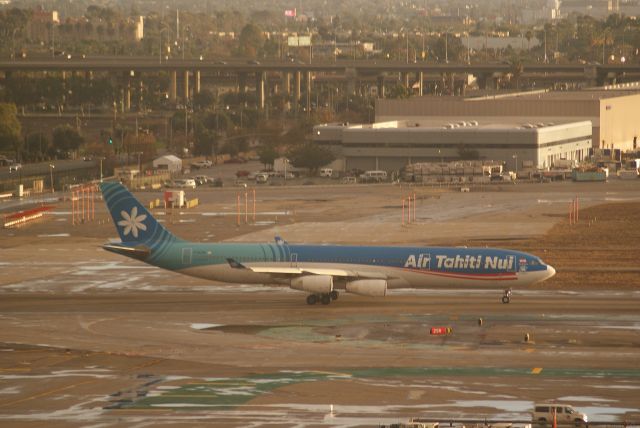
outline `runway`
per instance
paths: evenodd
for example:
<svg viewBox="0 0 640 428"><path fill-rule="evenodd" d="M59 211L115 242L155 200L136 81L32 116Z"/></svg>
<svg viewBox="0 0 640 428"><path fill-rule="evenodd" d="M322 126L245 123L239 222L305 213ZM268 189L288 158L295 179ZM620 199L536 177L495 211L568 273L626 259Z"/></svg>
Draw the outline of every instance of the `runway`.
<svg viewBox="0 0 640 428"><path fill-rule="evenodd" d="M179 424L202 420L273 423L295 426L315 425L352 426L397 422L412 417L488 417L508 420L526 418L534 402L551 399L570 402L589 414L591 420L610 421L638 418L640 318L637 308L638 292L604 293L559 293L552 291L530 291L517 294L512 304L502 305L497 297L483 293L414 292L371 301L344 295L330 307L306 307L297 293L192 291L170 292L108 291L50 296L33 293L3 294L0 323L6 341L0 355L0 416L3 420L59 422L60 426L95 423L132 425L152 414L154 423ZM430 336L431 326L450 326L454 331L448 336Z"/></svg>

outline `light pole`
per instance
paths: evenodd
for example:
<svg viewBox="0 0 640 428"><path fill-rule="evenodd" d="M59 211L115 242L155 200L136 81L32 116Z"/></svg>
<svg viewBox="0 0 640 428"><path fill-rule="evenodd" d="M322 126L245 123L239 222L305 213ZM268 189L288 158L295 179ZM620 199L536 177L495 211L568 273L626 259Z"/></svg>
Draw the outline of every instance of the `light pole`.
<svg viewBox="0 0 640 428"><path fill-rule="evenodd" d="M287 174L287 166L289 162L289 159L285 158L284 159L284 183L286 186Z"/></svg>
<svg viewBox="0 0 640 428"><path fill-rule="evenodd" d="M162 37L162 33L166 31L171 31L171 30L165 23L165 27L160 30L160 41L159 58L159 62L161 65L162 61L163 49Z"/></svg>
<svg viewBox="0 0 640 428"><path fill-rule="evenodd" d="M49 164L50 172L51 187L51 191L53 194L55 190L54 189L53 172L54 167L55 169L55 165L51 164Z"/></svg>
<svg viewBox="0 0 640 428"><path fill-rule="evenodd" d="M445 63L449 64L448 63L448 29L445 33Z"/></svg>

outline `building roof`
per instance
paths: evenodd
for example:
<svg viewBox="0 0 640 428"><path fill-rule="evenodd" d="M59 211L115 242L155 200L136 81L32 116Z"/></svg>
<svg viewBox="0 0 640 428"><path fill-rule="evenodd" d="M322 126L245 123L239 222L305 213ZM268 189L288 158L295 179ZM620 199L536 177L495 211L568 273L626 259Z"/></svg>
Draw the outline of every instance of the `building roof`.
<svg viewBox="0 0 640 428"><path fill-rule="evenodd" d="M174 155L165 155L155 159L154 161L167 160L175 163L176 162L182 162L182 159L181 159Z"/></svg>
<svg viewBox="0 0 640 428"><path fill-rule="evenodd" d="M536 122L532 123L519 121L520 122L502 121L498 122L495 117L487 117L472 121L464 120L449 121L441 117L440 118L411 120L402 120L383 122L379 122L371 124L347 124L337 123L321 125L315 128L319 131L324 127L328 129L341 129L346 132L355 131L386 131L393 130L422 132L420 131L449 130L453 132L460 131L474 131L521 130L534 131L542 128L559 127L569 127L586 125L591 126L591 122L587 121L582 121L568 120Z"/></svg>

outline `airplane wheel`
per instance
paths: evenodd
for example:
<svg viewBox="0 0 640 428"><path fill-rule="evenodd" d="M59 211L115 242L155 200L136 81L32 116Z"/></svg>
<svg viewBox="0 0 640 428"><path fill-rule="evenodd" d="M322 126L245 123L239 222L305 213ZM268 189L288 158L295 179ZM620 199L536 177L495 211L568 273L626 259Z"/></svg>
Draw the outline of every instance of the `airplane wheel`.
<svg viewBox="0 0 640 428"><path fill-rule="evenodd" d="M316 295L312 294L308 296L306 300L308 305L314 305L316 304L318 299Z"/></svg>
<svg viewBox="0 0 640 428"><path fill-rule="evenodd" d="M321 297L321 302L323 305L327 305L330 304L331 300L331 298L330 294L326 293L328 294L323 294Z"/></svg>
<svg viewBox="0 0 640 428"><path fill-rule="evenodd" d="M331 300L337 300L339 296L339 295L338 291L334 290L330 293Z"/></svg>
<svg viewBox="0 0 640 428"><path fill-rule="evenodd" d="M503 296L502 298L502 302L503 304L507 304L510 303L510 297L508 296Z"/></svg>

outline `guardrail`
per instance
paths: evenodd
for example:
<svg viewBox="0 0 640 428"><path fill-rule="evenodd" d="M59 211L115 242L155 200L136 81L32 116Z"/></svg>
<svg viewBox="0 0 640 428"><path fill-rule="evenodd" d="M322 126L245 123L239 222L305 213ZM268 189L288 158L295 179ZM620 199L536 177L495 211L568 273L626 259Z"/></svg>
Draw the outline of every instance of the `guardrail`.
<svg viewBox="0 0 640 428"><path fill-rule="evenodd" d="M45 214L54 208L53 206L47 206L43 206L10 214L4 216L3 224L4 228L8 228L20 226L32 221L42 218Z"/></svg>

